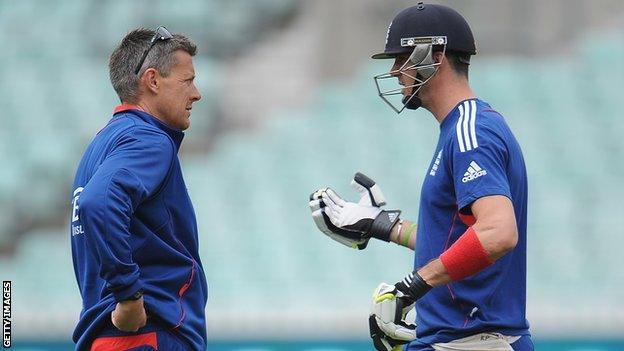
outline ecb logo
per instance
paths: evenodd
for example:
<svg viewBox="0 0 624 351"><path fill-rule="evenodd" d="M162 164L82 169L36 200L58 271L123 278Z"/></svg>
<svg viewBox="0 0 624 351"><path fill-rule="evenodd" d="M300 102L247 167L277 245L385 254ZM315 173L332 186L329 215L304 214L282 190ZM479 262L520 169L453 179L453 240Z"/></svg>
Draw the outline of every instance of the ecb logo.
<svg viewBox="0 0 624 351"><path fill-rule="evenodd" d="M85 233L81 224L73 224L79 221L79 216L78 212L79 208L79 204L78 201L81 193L84 189L83 187L79 187L74 190L73 194L72 203L72 225L71 230L72 236L83 234Z"/></svg>

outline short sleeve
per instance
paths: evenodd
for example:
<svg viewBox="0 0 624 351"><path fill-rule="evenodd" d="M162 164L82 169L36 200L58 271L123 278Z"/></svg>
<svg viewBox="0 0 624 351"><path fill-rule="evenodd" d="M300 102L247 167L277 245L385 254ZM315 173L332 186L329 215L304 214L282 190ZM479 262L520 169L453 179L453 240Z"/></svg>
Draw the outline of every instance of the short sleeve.
<svg viewBox="0 0 624 351"><path fill-rule="evenodd" d="M471 214L470 205L479 198L494 195L502 195L511 199L511 193L507 174L508 152L502 133L497 131L494 126L488 126L484 124L468 125L466 129L460 120L453 133L453 139L451 143L451 165L458 208L465 214Z"/></svg>

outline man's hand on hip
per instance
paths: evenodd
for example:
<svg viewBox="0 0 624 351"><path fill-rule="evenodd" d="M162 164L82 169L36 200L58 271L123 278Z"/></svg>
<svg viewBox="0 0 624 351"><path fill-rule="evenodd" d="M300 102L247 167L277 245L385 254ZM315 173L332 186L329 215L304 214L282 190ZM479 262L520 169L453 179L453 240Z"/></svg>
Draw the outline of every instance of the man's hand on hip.
<svg viewBox="0 0 624 351"><path fill-rule="evenodd" d="M118 302L115 309L111 315L111 319L114 326L121 331L128 332L135 332L146 325L147 319L143 297L142 297L137 300L130 300Z"/></svg>

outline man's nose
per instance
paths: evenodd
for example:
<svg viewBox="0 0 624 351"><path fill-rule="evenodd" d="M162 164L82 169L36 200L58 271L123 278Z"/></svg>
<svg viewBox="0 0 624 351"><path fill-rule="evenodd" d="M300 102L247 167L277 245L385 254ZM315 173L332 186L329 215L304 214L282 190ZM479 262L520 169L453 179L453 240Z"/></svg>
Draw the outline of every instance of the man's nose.
<svg viewBox="0 0 624 351"><path fill-rule="evenodd" d="M193 87L193 93L191 97L192 101L197 101L201 100L202 97L201 94L195 85Z"/></svg>

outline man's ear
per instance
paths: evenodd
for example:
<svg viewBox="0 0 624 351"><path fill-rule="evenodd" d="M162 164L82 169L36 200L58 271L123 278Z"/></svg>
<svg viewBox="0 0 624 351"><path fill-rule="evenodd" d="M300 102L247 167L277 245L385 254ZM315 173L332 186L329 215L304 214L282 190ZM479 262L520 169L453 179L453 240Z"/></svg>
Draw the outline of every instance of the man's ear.
<svg viewBox="0 0 624 351"><path fill-rule="evenodd" d="M433 52L432 54L434 62L438 63L442 63L443 60L445 60L445 56L443 52L441 51L436 51L438 52Z"/></svg>
<svg viewBox="0 0 624 351"><path fill-rule="evenodd" d="M155 94L158 92L160 84L159 79L160 77L158 73L155 68L148 68L142 75L140 78L140 82L144 87L147 91L150 91Z"/></svg>

